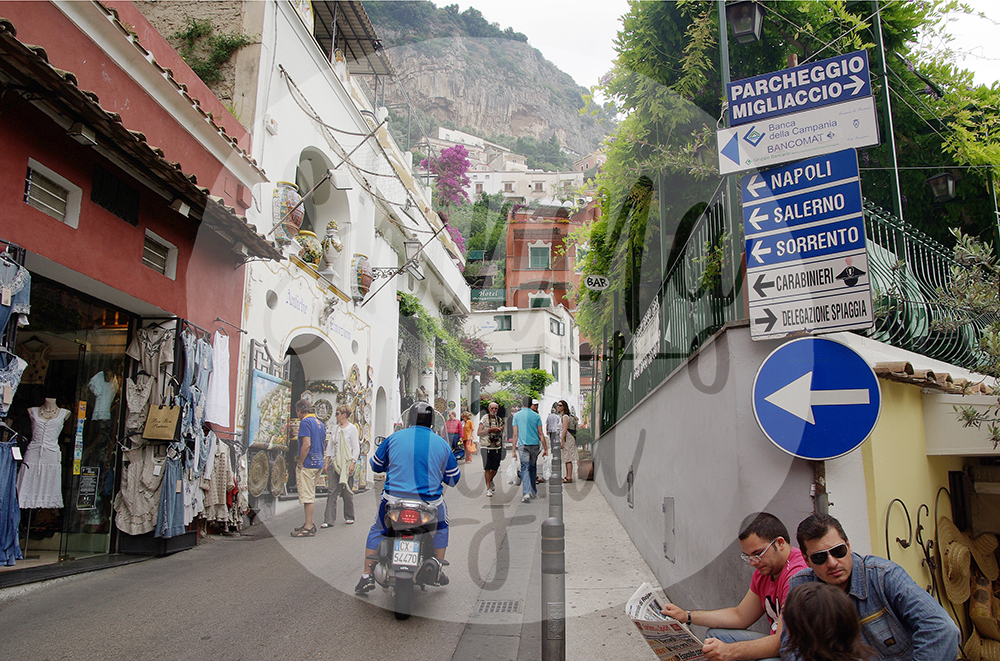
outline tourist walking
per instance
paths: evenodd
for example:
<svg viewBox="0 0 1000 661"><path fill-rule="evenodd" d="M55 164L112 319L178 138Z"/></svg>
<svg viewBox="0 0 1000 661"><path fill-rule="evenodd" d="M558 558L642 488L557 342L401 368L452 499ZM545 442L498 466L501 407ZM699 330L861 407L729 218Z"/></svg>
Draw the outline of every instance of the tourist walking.
<svg viewBox="0 0 1000 661"><path fill-rule="evenodd" d="M342 404L337 407L335 415L337 424L333 432L333 441L329 444L325 456L325 467L328 473L328 493L322 528L327 528L335 524L337 516L336 508L338 496L343 498L345 523L353 525L355 518L353 491L349 485L348 480L353 474L360 456L360 443L357 427L349 422L350 408Z"/></svg>

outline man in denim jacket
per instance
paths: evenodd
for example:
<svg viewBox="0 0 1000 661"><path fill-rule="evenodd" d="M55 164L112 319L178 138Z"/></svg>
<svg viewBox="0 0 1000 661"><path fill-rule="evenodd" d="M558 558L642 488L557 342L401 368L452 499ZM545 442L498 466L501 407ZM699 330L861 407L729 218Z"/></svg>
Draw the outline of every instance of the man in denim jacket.
<svg viewBox="0 0 1000 661"><path fill-rule="evenodd" d="M875 651L879 659L926 661L953 661L957 658L960 641L959 629L938 602L912 580L903 568L888 560L874 556L862 556L851 551L849 542L838 520L828 515L813 514L800 523L797 530L797 540L810 568L802 571L791 579L791 588L818 580L845 590L856 606L865 643ZM787 649L783 650L783 658L792 658ZM783 638L783 648L787 638L787 632Z"/></svg>

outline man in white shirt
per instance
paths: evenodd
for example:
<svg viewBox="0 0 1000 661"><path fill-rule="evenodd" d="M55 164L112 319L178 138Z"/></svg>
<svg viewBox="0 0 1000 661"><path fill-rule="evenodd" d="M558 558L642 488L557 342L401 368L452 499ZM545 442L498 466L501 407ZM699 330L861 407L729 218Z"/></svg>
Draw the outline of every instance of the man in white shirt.
<svg viewBox="0 0 1000 661"><path fill-rule="evenodd" d="M360 456L360 443L357 427L349 422L350 409L345 405L339 405L336 410L337 425L333 427L331 442L328 443L325 455L325 468L328 473L328 493L322 528L332 527L336 520L336 505L338 496L342 496L344 504L344 516L347 524L353 524L355 516L352 490L348 484L348 480L353 474Z"/></svg>

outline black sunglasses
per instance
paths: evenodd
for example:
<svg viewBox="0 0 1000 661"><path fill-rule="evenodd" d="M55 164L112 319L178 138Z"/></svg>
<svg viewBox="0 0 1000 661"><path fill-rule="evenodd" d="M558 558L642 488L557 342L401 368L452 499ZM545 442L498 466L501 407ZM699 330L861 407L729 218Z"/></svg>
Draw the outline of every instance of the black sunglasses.
<svg viewBox="0 0 1000 661"><path fill-rule="evenodd" d="M826 563L828 558L828 554L838 559L844 558L848 552L848 548L845 542L825 550L821 551L809 555L810 562L814 565L822 565Z"/></svg>

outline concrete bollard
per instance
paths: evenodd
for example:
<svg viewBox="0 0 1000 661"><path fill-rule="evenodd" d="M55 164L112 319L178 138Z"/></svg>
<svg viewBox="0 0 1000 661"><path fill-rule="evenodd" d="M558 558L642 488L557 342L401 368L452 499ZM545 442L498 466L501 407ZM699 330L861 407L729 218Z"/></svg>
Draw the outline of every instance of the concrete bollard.
<svg viewBox="0 0 1000 661"><path fill-rule="evenodd" d="M560 520L550 517L541 523L541 575L542 625L542 661L565 661L566 655L565 594L565 548L564 525Z"/></svg>

